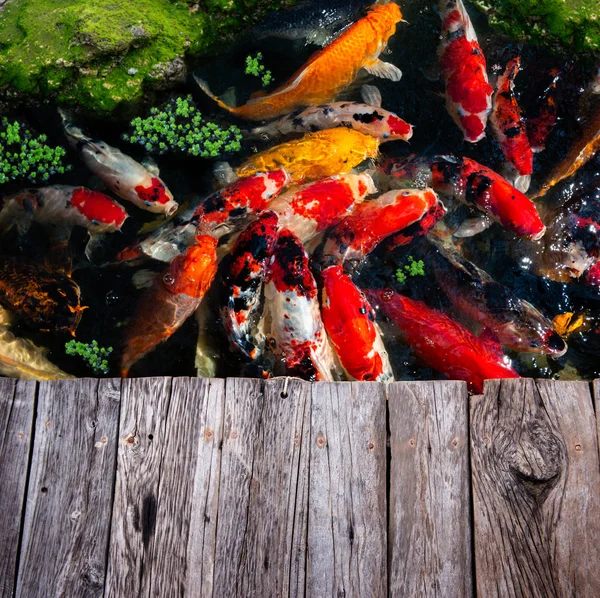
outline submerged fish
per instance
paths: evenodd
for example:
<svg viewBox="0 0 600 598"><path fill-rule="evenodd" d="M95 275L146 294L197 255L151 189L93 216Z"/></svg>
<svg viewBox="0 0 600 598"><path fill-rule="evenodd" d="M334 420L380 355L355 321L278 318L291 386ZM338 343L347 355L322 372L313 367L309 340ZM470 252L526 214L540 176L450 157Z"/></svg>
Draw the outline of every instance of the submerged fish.
<svg viewBox="0 0 600 598"><path fill-rule="evenodd" d="M546 146L546 142L555 125L557 120L558 109L555 96L557 84L561 77L562 73L554 71L552 80L544 92L533 114L528 114L526 122L526 128L527 134L531 148L534 153L543 151Z"/></svg>
<svg viewBox="0 0 600 598"><path fill-rule="evenodd" d="M518 373L512 368L510 360L503 354L499 345L474 336L467 329L440 312L427 307L424 303L410 299L389 289L366 289L365 292L372 305L379 307L398 328L404 341L413 349L415 355L437 371L453 380L466 380L470 391L476 394L483 393L483 380L502 378L519 378Z"/></svg>
<svg viewBox="0 0 600 598"><path fill-rule="evenodd" d="M442 72L446 87L446 103L449 114L463 132L465 140L472 143L477 142L485 136L485 129L491 106L491 98L493 90L488 81L486 67L486 61L467 12L461 0L440 0L439 8L442 19L442 41L438 51Z"/></svg>
<svg viewBox="0 0 600 598"><path fill-rule="evenodd" d="M304 134L302 138L277 145L250 158L236 169L236 174L240 177L247 177L257 172L270 171L284 169L293 183L316 180L348 172L367 158L375 158L378 154L379 141L375 138L351 129L343 127Z"/></svg>
<svg viewBox="0 0 600 598"><path fill-rule="evenodd" d="M250 99L245 105L238 107L229 106L213 95L203 81L196 79L201 88L222 108L239 117L251 120L263 120L277 117L302 107L321 104L331 101L343 90L354 81L361 68L373 75L390 79L396 81L400 80L401 72L396 66L379 60L379 56L386 46L388 39L395 33L396 25L402 18L401 12L397 4L391 2L384 5L374 4L365 16L347 28L329 45L312 55L308 62L287 81L270 93Z"/></svg>
<svg viewBox="0 0 600 598"><path fill-rule="evenodd" d="M124 348L121 364L121 376L126 377L131 367L140 359L160 343L169 338L197 309L214 278L217 270L216 244L217 240L209 236L199 236L194 244L187 249L184 254L176 257L166 270L140 298L126 330Z"/></svg>
<svg viewBox="0 0 600 598"><path fill-rule="evenodd" d="M340 266L332 266L322 271L323 288L321 292L321 313L327 333L336 351L344 371L351 380L392 381L393 375L388 356L381 337L381 332L375 321L376 315L365 296L354 284L349 276L345 274Z"/></svg>
<svg viewBox="0 0 600 598"><path fill-rule="evenodd" d="M90 170L104 182L116 195L132 203L141 209L156 213L172 214L178 209L178 204L174 201L173 196L161 179L149 171L141 164L119 150L99 140L94 140L86 135L77 127L65 120L67 116L63 115L65 133L70 143L79 153L82 160Z"/></svg>

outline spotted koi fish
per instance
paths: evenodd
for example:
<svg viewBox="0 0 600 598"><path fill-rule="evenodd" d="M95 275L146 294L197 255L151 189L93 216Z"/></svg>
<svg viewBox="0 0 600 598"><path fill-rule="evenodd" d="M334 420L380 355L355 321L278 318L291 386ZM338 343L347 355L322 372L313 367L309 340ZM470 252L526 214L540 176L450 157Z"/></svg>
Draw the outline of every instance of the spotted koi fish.
<svg viewBox="0 0 600 598"><path fill-rule="evenodd" d="M121 375L126 378L131 367L140 359L160 343L169 338L195 312L216 275L217 267L216 248L217 240L209 236L199 236L194 245L190 246L183 254L176 257L165 271L141 297L125 332L125 346L121 363Z"/></svg>
<svg viewBox="0 0 600 598"><path fill-rule="evenodd" d="M284 229L280 232L268 272L265 287L265 306L264 327L268 346L281 363L285 374L313 381L332 381L335 368L335 357L329 344L320 313L317 292L317 285L308 265L308 256L298 238L292 233Z"/></svg>
<svg viewBox="0 0 600 598"><path fill-rule="evenodd" d="M202 90L222 108L239 117L251 120L264 120L287 114L301 107L319 105L333 100L338 94L352 83L361 69L373 75L396 81L401 79L401 71L395 66L380 60L379 56L386 46L389 38L395 33L396 25L402 18L400 8L393 2L384 5L374 4L368 13L341 33L333 42L311 56L306 64L287 81L270 93L256 96L240 107L229 106L212 94L204 81L195 78Z"/></svg>
<svg viewBox="0 0 600 598"><path fill-rule="evenodd" d="M369 381L393 381L393 375L388 356L381 337L381 332L375 321L377 316L365 296L354 284L349 276L345 274L340 266L332 266L322 271L323 288L321 292L321 313L325 327L347 377L352 380Z"/></svg>
<svg viewBox="0 0 600 598"><path fill-rule="evenodd" d="M258 172L270 171L282 169L287 172L293 184L312 181L348 172L367 158L376 158L378 154L379 139L342 127L305 134L302 138L282 143L255 155L238 167L235 174L240 177L247 177Z"/></svg>
<svg viewBox="0 0 600 598"><path fill-rule="evenodd" d="M442 19L441 44L438 51L443 77L445 81L447 110L454 121L462 130L466 141L473 143L485 138L485 129L491 106L491 98L493 90L488 81L485 59L469 17L461 0L440 0L439 8Z"/></svg>
<svg viewBox="0 0 600 598"><path fill-rule="evenodd" d="M483 392L483 383L485 379L518 378L518 373L512 368L510 360L503 354L499 345L475 336L462 326L439 311L427 307L424 303L407 298L389 289L367 289L365 292L372 305L379 307L388 318L397 326L403 339L413 350L416 356L440 373L453 380L465 380L472 393L479 394Z"/></svg>
<svg viewBox="0 0 600 598"><path fill-rule="evenodd" d="M557 119L558 109L555 95L558 82L562 73L554 71L552 80L544 92L538 104L535 109L535 114L528 115L526 122L526 130L532 152L540 152L545 149L546 141L555 126Z"/></svg>
<svg viewBox="0 0 600 598"><path fill-rule="evenodd" d="M273 253L278 236L279 219L274 212L268 210L263 213L240 234L232 251L223 262L224 273L222 283L224 302L221 311L222 321L231 346L240 352L247 358L255 362L259 360L264 350L264 339L253 333L260 305L261 294L269 260Z"/></svg>
<svg viewBox="0 0 600 598"><path fill-rule="evenodd" d="M118 149L109 145L102 141L94 140L88 137L77 127L66 121L67 116L63 114L65 133L71 145L78 151L81 158L90 171L100 178L117 196L136 205L140 209L155 213L172 214L178 209L178 205L173 198L172 194L161 179L147 170L144 166L122 152Z"/></svg>
<svg viewBox="0 0 600 598"><path fill-rule="evenodd" d="M521 176L520 182L515 184L521 191L526 191L529 186L530 176L533 171L533 154L527 133L526 127L521 115L520 107L514 93L514 80L520 69L520 57L515 57L508 62L504 72L498 79L493 99L493 106L490 120L495 136L499 143L505 158L516 170Z"/></svg>

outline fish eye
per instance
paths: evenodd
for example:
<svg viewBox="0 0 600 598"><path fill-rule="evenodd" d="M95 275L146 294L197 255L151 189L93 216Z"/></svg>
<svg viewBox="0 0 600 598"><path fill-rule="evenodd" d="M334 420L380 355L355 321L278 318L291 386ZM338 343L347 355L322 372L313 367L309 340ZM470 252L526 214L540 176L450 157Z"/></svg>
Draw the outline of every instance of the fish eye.
<svg viewBox="0 0 600 598"><path fill-rule="evenodd" d="M151 206L152 204L153 203L147 200L145 200L144 203L147 206Z"/></svg>
<svg viewBox="0 0 600 598"><path fill-rule="evenodd" d="M269 139L269 138L268 134L264 133L262 133L261 136L262 139L266 141L270 140Z"/></svg>
<svg viewBox="0 0 600 598"><path fill-rule="evenodd" d="M384 133L383 132L382 137L385 139L389 137L389 134L388 133Z"/></svg>
<svg viewBox="0 0 600 598"><path fill-rule="evenodd" d="M94 219L91 221L93 225L98 225L101 223L98 220Z"/></svg>
<svg viewBox="0 0 600 598"><path fill-rule="evenodd" d="M169 286L174 284L175 280L174 276L170 273L166 273L163 277L163 280L165 284L169 285Z"/></svg>

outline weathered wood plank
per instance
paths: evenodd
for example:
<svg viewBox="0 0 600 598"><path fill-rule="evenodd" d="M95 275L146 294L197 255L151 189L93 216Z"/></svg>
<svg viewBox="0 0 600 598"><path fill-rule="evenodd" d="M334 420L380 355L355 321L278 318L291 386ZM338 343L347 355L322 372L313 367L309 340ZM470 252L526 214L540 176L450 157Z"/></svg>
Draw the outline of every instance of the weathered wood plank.
<svg viewBox="0 0 600 598"><path fill-rule="evenodd" d="M473 595L472 562L472 544L468 424L468 396L465 382L434 381L397 383L388 386L390 441L391 448L389 526L390 595L399 597L434 596L465 598Z"/></svg>
<svg viewBox="0 0 600 598"><path fill-rule="evenodd" d="M116 434L118 423L120 381L108 380L81 379L70 381L39 382L37 415L30 477L29 482L16 595L29 598L33 596L101 596L103 592L116 454Z"/></svg>
<svg viewBox="0 0 600 598"><path fill-rule="evenodd" d="M387 597L386 466L386 408L385 385L376 383L317 383L312 385L312 413L309 494L307 596L317 597L360 596Z"/></svg>
<svg viewBox="0 0 600 598"><path fill-rule="evenodd" d="M36 383L32 381L19 381L2 377L0 381L0 596L4 597L13 596L17 569L17 551L21 529L21 523L25 497L26 482L29 465L35 402Z"/></svg>
<svg viewBox="0 0 600 598"><path fill-rule="evenodd" d="M600 477L598 461L598 440L588 383L522 380L504 380L486 383L485 394L472 400L471 414L472 456L477 591L479 596L514 596L531 598L576 596L593 598L600 595L600 561L597 547L600 543Z"/></svg>
<svg viewBox="0 0 600 598"><path fill-rule="evenodd" d="M593 381L592 391L594 398L594 405L596 417L597 431L598 440L599 444L599 453L600 451L600 378Z"/></svg>
<svg viewBox="0 0 600 598"><path fill-rule="evenodd" d="M219 565L216 572L214 596L278 596L303 596L306 545L310 408L310 385L299 380L276 379L263 383L256 380L227 380L225 424L219 505L216 560Z"/></svg>

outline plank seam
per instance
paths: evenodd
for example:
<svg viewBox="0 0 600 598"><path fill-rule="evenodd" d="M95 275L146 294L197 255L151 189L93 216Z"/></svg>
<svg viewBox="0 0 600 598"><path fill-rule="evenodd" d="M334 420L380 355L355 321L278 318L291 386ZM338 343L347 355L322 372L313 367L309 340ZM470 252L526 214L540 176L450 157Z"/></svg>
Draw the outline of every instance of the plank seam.
<svg viewBox="0 0 600 598"><path fill-rule="evenodd" d="M471 531L470 538L471 562L471 570L472 580L471 593L474 598L477 596L477 572L476 561L475 538L475 515L474 492L473 476L472 457L472 432L471 428L472 424L471 417L473 396L467 392L466 416L467 424L467 461L469 484L469 522Z"/></svg>

